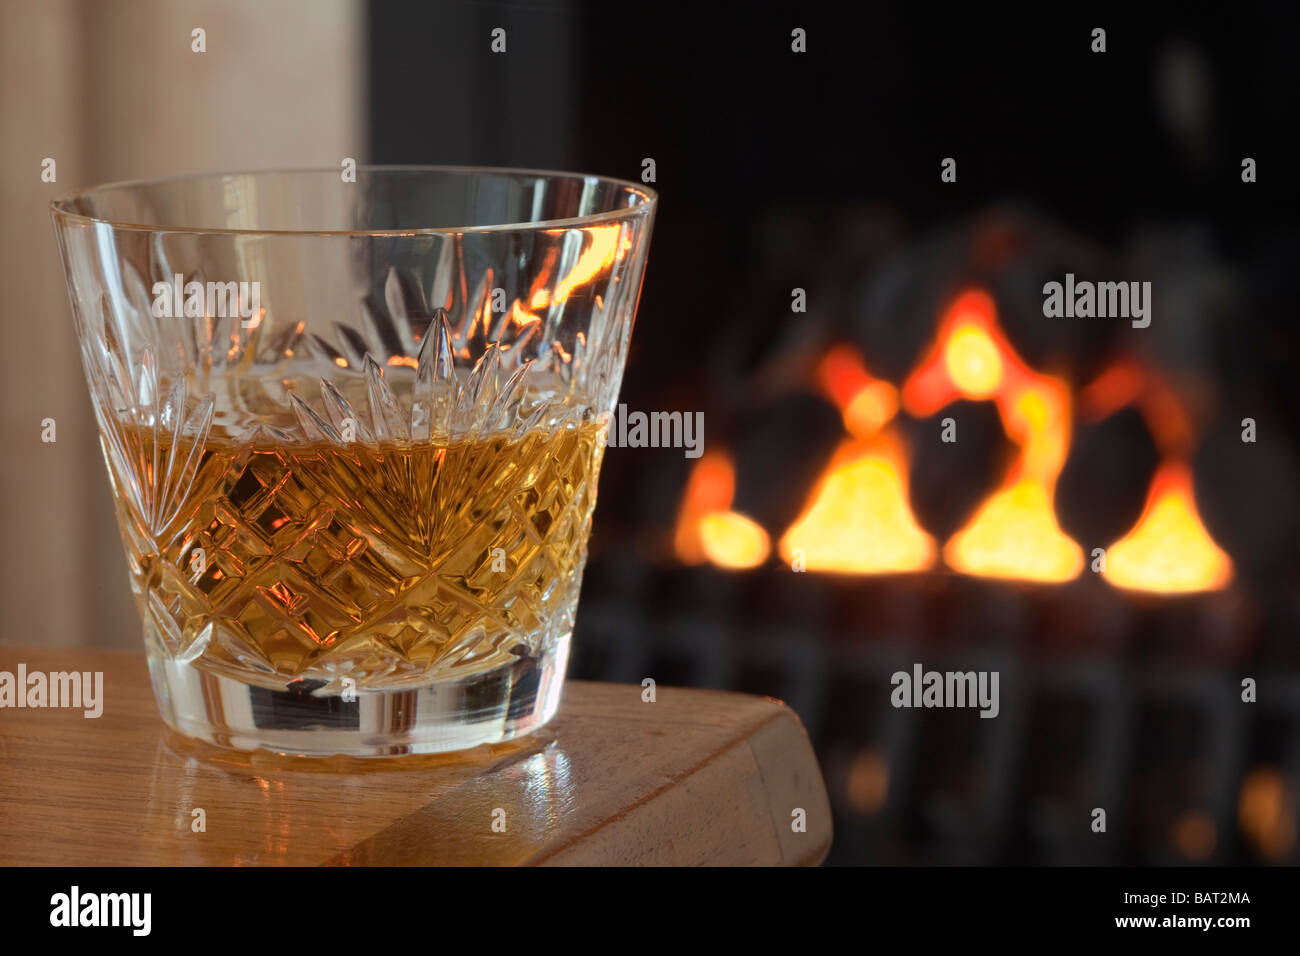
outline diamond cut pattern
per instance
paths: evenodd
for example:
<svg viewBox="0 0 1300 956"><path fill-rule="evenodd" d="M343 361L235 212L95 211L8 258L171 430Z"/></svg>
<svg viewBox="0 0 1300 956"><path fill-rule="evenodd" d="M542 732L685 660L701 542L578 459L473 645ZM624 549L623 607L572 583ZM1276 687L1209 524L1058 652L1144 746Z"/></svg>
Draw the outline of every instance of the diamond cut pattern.
<svg viewBox="0 0 1300 956"><path fill-rule="evenodd" d="M185 235L60 227L80 337L135 591L149 639L160 653L276 687L287 679L355 677L363 687L426 682L444 669L475 667L551 641L571 628L600 453L588 430L614 404L643 257L623 257L645 223L404 241L330 245L333 266L267 286L265 319L245 327L238 317L159 320L150 311L153 283L228 278L298 252L296 236L259 240L257 256ZM536 452L498 459L448 450L486 442L511 442ZM611 227L611 258L579 280L576 264ZM366 287L340 323L304 320L341 305L345 314L359 283ZM499 285L519 292L514 308L493 312L492 295ZM404 453L443 447L443 459L414 467ZM509 555L507 573L491 570L495 547ZM357 448L402 450L374 463ZM369 274L381 262L377 290Z"/></svg>

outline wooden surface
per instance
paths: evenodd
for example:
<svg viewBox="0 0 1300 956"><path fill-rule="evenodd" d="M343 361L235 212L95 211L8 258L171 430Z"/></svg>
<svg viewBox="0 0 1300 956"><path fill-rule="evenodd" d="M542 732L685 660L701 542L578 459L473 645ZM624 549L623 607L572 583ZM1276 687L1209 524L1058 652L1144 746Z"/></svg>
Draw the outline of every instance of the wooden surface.
<svg viewBox="0 0 1300 956"><path fill-rule="evenodd" d="M738 694L660 687L654 703L642 702L640 686L569 682L559 715L536 736L459 755L368 760L308 761L265 754L227 755L170 733L157 714L142 653L50 650L0 645L1 670L104 672L104 715L88 720L80 710L0 708L0 865L339 865L733 865L813 865L823 860L831 841L830 811L819 768L802 727L793 712L775 700ZM506 833L492 831L493 812L504 809ZM806 832L791 828L797 807L806 813ZM194 832L195 808L204 810L205 832Z"/></svg>

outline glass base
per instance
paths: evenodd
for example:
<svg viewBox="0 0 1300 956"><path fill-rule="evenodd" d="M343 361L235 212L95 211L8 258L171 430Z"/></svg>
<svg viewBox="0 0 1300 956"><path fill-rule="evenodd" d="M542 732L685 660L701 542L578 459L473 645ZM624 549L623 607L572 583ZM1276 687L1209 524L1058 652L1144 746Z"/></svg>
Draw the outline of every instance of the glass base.
<svg viewBox="0 0 1300 956"><path fill-rule="evenodd" d="M150 654L150 671L161 714L166 723L179 733L217 746L239 750L265 750L285 755L375 757L451 752L504 741L533 732L548 722L558 709L571 637L567 634L539 654L484 673L408 689L379 691L356 690L352 700L340 695L316 696L309 690L275 690L247 684L161 655Z"/></svg>

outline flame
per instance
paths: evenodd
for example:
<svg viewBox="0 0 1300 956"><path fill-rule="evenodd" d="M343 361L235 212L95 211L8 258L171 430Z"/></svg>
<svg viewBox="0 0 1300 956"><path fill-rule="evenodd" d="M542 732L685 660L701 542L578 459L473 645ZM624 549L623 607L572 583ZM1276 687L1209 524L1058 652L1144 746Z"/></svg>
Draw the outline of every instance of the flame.
<svg viewBox="0 0 1300 956"><path fill-rule="evenodd" d="M559 247L557 243L548 248L531 286L528 297L529 308L533 310L545 309L550 303L551 299L550 293L547 287L556 264L558 257ZM520 305L516 300L516 306Z"/></svg>
<svg viewBox="0 0 1300 956"><path fill-rule="evenodd" d="M1084 567L1082 549L1060 529L1053 508L1055 486L1069 450L1071 401L1064 381L1032 371L1015 352L998 324L993 299L982 290L968 290L957 297L942 321L933 345L903 386L903 407L915 417L931 416L957 398L994 401L1008 437L1020 446L1020 452L1001 488L977 508L970 520L944 547L945 563L968 574L1058 583L1076 577Z"/></svg>
<svg viewBox="0 0 1300 956"><path fill-rule="evenodd" d="M816 379L823 393L840 409L846 429L855 437L840 445L813 491L803 512L782 538L778 550L787 561L794 561L800 551L804 569L848 573L873 574L920 570L933 564L935 542L918 526L908 503L906 457L897 435L881 431L898 411L898 395L894 386L870 375L855 349L843 344L831 349L816 368Z"/></svg>
<svg viewBox="0 0 1300 956"><path fill-rule="evenodd" d="M1243 781L1238 802L1238 822L1242 831L1261 854L1270 860L1282 860L1292 852L1296 844L1295 801L1293 792L1280 772L1272 766L1261 766L1252 770Z"/></svg>
<svg viewBox="0 0 1300 956"><path fill-rule="evenodd" d="M871 439L851 439L840 446L814 490L803 513L781 539L778 549L787 562L796 560L796 550L801 551L806 570L867 574L913 571L931 566L935 552L934 540L918 526L908 504L905 455L897 437L886 433Z"/></svg>
<svg viewBox="0 0 1300 956"><path fill-rule="evenodd" d="M745 569L758 566L766 560L770 551L770 542L766 531L747 516L731 510L735 489L735 470L730 458L723 452L711 451L700 458L689 477L674 536L675 553L685 563L698 564L708 561L726 568Z"/></svg>
<svg viewBox="0 0 1300 956"><path fill-rule="evenodd" d="M1231 578L1231 562L1225 553L1215 544L1202 524L1195 502L1190 468L1180 460L1161 465L1154 477L1143 513L1132 530L1106 550L1106 578L1118 587L1161 593L1182 593L1223 588Z"/></svg>
<svg viewBox="0 0 1300 956"><path fill-rule="evenodd" d="M1163 379L1147 370L1133 359L1124 359L1113 364L1080 392L1080 407L1083 418L1094 423L1132 404L1138 408L1157 445L1168 458L1183 457L1189 454L1193 444L1194 429L1188 414L1174 391Z"/></svg>
<svg viewBox="0 0 1300 956"><path fill-rule="evenodd" d="M956 388L969 398L980 399L994 395L1003 382L1003 363L997 346L986 329L966 318L955 325L947 339L943 350L944 367Z"/></svg>
<svg viewBox="0 0 1300 956"><path fill-rule="evenodd" d="M524 308L519 300L515 300L510 311L510 320L517 330L521 330L530 325L540 325L541 321L540 317Z"/></svg>
<svg viewBox="0 0 1300 956"><path fill-rule="evenodd" d="M1194 443L1192 422L1174 390L1159 377L1129 358L1115 363L1080 393L1080 404L1085 417L1096 422L1131 404L1138 408L1165 460L1152 479L1144 510L1135 527L1106 551L1106 578L1118 587L1161 593L1183 593L1224 588L1232 576L1231 560L1216 545L1201 521L1195 501L1192 474L1186 462Z"/></svg>
<svg viewBox="0 0 1300 956"><path fill-rule="evenodd" d="M766 531L750 518L733 511L707 513L701 519L699 525L700 540L704 554L713 563L725 568L746 569L758 566L766 560L770 550L769 538Z"/></svg>
<svg viewBox="0 0 1300 956"><path fill-rule="evenodd" d="M1135 361L1123 360L1113 364L1080 392L1079 405L1082 418L1091 422L1103 420L1126 406L1138 402L1146 382L1145 372Z"/></svg>
<svg viewBox="0 0 1300 956"><path fill-rule="evenodd" d="M901 389L870 374L858 352L849 345L834 346L815 368L819 390L840 410L849 437L837 448L799 516L777 543L780 556L807 570L867 574L920 571L933 565L937 545L914 518L909 505L907 452L891 423L901 407L915 417L930 416L957 399L993 401L1006 434L1020 449L1003 482L943 547L943 560L954 570L972 575L1044 582L1063 582L1077 577L1084 567L1083 549L1060 528L1054 512L1055 488L1069 452L1073 401L1066 382L1030 369L1011 346L998 322L993 298L979 289L958 296L944 316L931 346ZM1134 360L1118 362L1080 392L1080 415L1097 421L1130 404L1140 409L1166 459L1152 483L1142 517L1127 535L1107 549L1105 578L1118 587L1163 593L1178 593L1222 588L1232 578L1231 560L1212 540L1197 511L1187 459L1193 443L1194 426L1173 390ZM694 468L676 527L675 548L682 561L736 568L754 567L766 560L771 546L765 529L733 509L735 469L725 454L709 453Z"/></svg>
<svg viewBox="0 0 1300 956"><path fill-rule="evenodd" d="M627 242L619 243L620 226L616 224L601 226L593 226L585 230L590 238L590 244L580 256L569 273L558 282L551 298L554 303L564 303L573 289L589 281L605 269L609 268L615 260L621 256L628 246Z"/></svg>
<svg viewBox="0 0 1300 956"><path fill-rule="evenodd" d="M898 408L898 396L896 388L890 383L874 378L865 368L856 350L846 344L833 347L818 365L816 377L821 390L841 411L846 429L858 438L867 438L874 434L896 415Z"/></svg>
<svg viewBox="0 0 1300 956"><path fill-rule="evenodd" d="M1043 483L1030 479L1024 479L997 492L979 508L974 518L949 541L944 550L945 561L954 569L977 575L1045 582L1069 581L1078 575L1083 565L1082 551L1059 527L1053 514L1050 491Z"/></svg>

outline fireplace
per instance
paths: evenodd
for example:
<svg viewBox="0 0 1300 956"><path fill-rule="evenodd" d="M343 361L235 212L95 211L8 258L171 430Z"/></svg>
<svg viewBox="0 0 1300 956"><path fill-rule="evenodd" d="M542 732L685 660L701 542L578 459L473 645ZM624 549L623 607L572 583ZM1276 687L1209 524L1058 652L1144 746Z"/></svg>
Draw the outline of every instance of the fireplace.
<svg viewBox="0 0 1300 956"><path fill-rule="evenodd" d="M1042 286L1067 271L1102 277L1150 270L1035 215L1000 207L972 218L950 235L879 243L869 265L825 264L805 315L768 307L767 332L701 357L657 391L658 407L705 408L706 436L698 459L665 449L610 448L577 632L575 668L580 676L738 689L783 698L799 711L818 749L836 812L835 863L1111 863L1278 862L1296 859L1297 744L1300 716L1294 673L1298 622L1292 541L1260 530L1271 506L1277 522L1294 529L1292 437L1272 431L1282 412L1215 348L1190 361L1181 338L1219 326L1205 303L1179 313L1199 275L1224 265L1176 256L1155 286L1152 323L1044 316ZM989 721L961 709L901 709L891 704L892 676L915 668L999 674L1001 711ZM841 233L878 234L873 212L857 212L837 224ZM792 290L775 278L761 293L790 309ZM702 373L728 379L726 389L698 385ZM1078 249L1094 250L1088 273L1078 264ZM1091 828L1098 808L1107 814L1104 834ZM732 326L758 321L742 305Z"/></svg>
<svg viewBox="0 0 1300 956"><path fill-rule="evenodd" d="M802 717L821 757L836 814L831 862L1296 863L1300 805L1300 392L1297 388L1295 182L1278 167L1295 98L1293 10L1277 5L1269 27L1192 8L1129 10L1110 27L1111 53L1091 53L1091 28L1068 11L1019 24L975 10L919 17L911 6L872 5L859 23L811 10L694 10L689 23L603 6L599 15L521 12L508 23L496 8L372 7L373 158L383 162L473 162L580 169L638 177L653 158L661 204L620 401L630 412L703 414L702 456L669 446L607 449L570 666L575 677L744 690L785 699ZM967 710L892 707L893 675L923 669L999 672L1001 708L995 719ZM410 122L424 108L422 64L431 53L462 86L436 123ZM1138 281L1144 317L1075 306L1080 288ZM518 28L509 56L489 56L456 38ZM807 55L788 49L794 26L807 33ZM1258 181L1241 181L1245 156L1258 159ZM939 178L946 157L956 159L956 183ZM1257 681L1255 703L1242 702L1245 679ZM577 51L620 51L618 64ZM1060 303L1046 303L1046 284L1061 284ZM1097 808L1107 812L1105 833L1091 829Z"/></svg>

